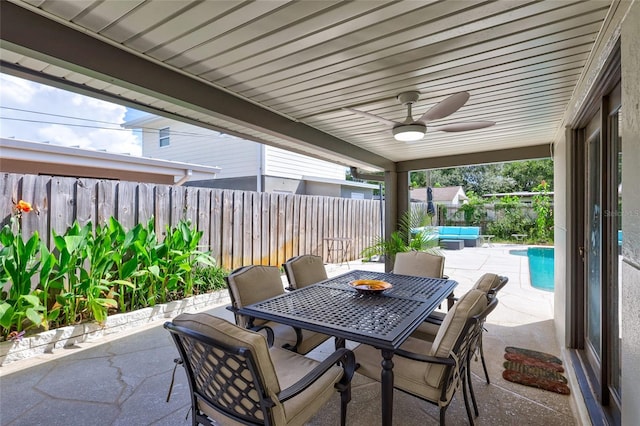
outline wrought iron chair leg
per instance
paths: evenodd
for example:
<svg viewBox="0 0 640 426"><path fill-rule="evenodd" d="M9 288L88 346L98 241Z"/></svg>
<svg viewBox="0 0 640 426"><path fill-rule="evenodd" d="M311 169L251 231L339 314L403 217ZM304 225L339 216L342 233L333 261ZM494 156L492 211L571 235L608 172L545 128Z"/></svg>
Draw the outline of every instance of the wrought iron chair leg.
<svg viewBox="0 0 640 426"><path fill-rule="evenodd" d="M466 410L470 425L473 426L474 424L473 418L469 404L467 393L467 382L466 377L462 377L463 383L462 389L464 402Z"/></svg>
<svg viewBox="0 0 640 426"><path fill-rule="evenodd" d="M475 415L477 417L479 416L479 412L477 403L472 383L471 374L470 363L471 357L467 358L467 380L469 387L469 393L470 393L473 406Z"/></svg>
<svg viewBox="0 0 640 426"><path fill-rule="evenodd" d="M445 426L445 417L447 406L445 406L440 408L440 426Z"/></svg>
<svg viewBox="0 0 640 426"><path fill-rule="evenodd" d="M340 392L341 396L341 409L340 424L341 426L345 426L346 424L347 406L351 399L351 390L350 386L345 390Z"/></svg>
<svg viewBox="0 0 640 426"><path fill-rule="evenodd" d="M482 334L480 337L479 346L479 350L482 364L487 384L490 384L490 380L484 356L483 349L482 338Z"/></svg>

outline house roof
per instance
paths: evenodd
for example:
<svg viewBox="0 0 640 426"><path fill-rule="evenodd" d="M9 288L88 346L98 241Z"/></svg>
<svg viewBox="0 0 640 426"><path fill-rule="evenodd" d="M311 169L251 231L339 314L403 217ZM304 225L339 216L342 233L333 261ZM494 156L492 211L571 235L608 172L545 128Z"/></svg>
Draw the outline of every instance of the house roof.
<svg viewBox="0 0 640 426"><path fill-rule="evenodd" d="M504 197L508 196L529 197L533 197L531 196L542 194L542 192L520 191L520 192L498 193L484 194L483 197L491 198L492 197ZM552 196L553 196L554 192L550 191L551 192L546 192L547 195Z"/></svg>
<svg viewBox="0 0 640 426"><path fill-rule="evenodd" d="M45 174L114 179L122 179L147 182L170 183L189 180L193 176L212 179L220 172L220 168L172 161L133 156L43 143L1 138L0 143L0 168L3 172L37 174Z"/></svg>
<svg viewBox="0 0 640 426"><path fill-rule="evenodd" d="M432 187L433 202L451 202L456 196L461 190L462 192L460 196L459 195L459 200L468 200L461 186L453 186L449 187ZM418 200L426 202L427 200L427 188L418 188L410 190L410 199Z"/></svg>
<svg viewBox="0 0 640 426"><path fill-rule="evenodd" d="M45 0L0 2L2 71L109 100L190 123L341 164L371 170L407 171L420 169L548 157L550 144L559 137L579 109L579 94L586 92L613 45L608 43L631 2L598 1L590 2L441 2L423 1L401 2L248 2L236 0L222 2L189 0L170 2ZM490 120L498 123L493 127L459 133L431 131L421 140L408 144L393 140L389 123L405 120L407 110L395 97L405 91L420 91L420 98L413 108L414 119L455 92L468 91L471 99L449 116L429 124ZM382 122L348 111L347 107L378 115Z"/></svg>
<svg viewBox="0 0 640 426"><path fill-rule="evenodd" d="M371 184L364 182L350 181L346 180L326 178L311 176L302 176L302 180L306 181L324 183L335 184L344 186L353 187L372 189L378 189L379 185Z"/></svg>

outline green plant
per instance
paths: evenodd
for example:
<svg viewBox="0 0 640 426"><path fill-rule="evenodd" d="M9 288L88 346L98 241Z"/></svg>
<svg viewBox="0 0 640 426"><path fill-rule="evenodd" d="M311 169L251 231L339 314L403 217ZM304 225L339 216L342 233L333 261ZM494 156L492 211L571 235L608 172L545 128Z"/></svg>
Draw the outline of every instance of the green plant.
<svg viewBox="0 0 640 426"><path fill-rule="evenodd" d="M202 294L226 288L226 283L224 279L228 274L228 272L222 268L214 265L215 266L199 266L195 268L193 273L194 281L194 294Z"/></svg>
<svg viewBox="0 0 640 426"><path fill-rule="evenodd" d="M549 187L546 181L543 180L539 185L532 189L540 193L533 196L533 208L536 213L535 226L535 236L538 241L543 242L553 241L554 235L553 229L554 219L551 198L549 195Z"/></svg>
<svg viewBox="0 0 640 426"><path fill-rule="evenodd" d="M532 220L526 216L523 210L523 206L518 196L507 196L495 203L496 219L487 225L487 232L494 235L499 239L510 240L512 234L529 234L529 230L532 225Z"/></svg>
<svg viewBox="0 0 640 426"><path fill-rule="evenodd" d="M401 217L399 223L398 230L391 233L390 238L377 237L372 245L367 247L361 252L361 256L369 259L375 256L384 256L389 258L393 262L397 253L411 251L426 251L440 254L437 244L438 242L435 229L429 225L431 217L424 209L409 209Z"/></svg>
<svg viewBox="0 0 640 426"><path fill-rule="evenodd" d="M467 194L469 199L468 202L460 206L456 214L462 213L463 219L466 226L476 226L481 224L485 220L487 215L485 207L485 201L474 193L471 191Z"/></svg>
<svg viewBox="0 0 640 426"><path fill-rule="evenodd" d="M3 293L0 305L0 323L3 339L12 332L18 333L33 327L49 328L49 323L57 319L59 314L59 308L55 306L49 309L50 289L56 287L55 282L50 279L51 271L55 263L55 259L41 241L38 233L34 232L25 243L20 228L20 221L23 213L29 213L33 210L30 204L20 199L15 205L16 213L10 218L10 224L4 226L0 233L0 243L2 247L0 251L0 287L4 287L6 283L10 283L7 293ZM31 289L38 284L40 288Z"/></svg>
<svg viewBox="0 0 640 426"><path fill-rule="evenodd" d="M218 267L209 253L197 250L202 235L187 221L182 221L172 228L167 227L167 238L159 244L152 219L127 231L114 217L105 224L93 227L91 223L81 226L77 221L62 234L52 231L55 253L50 252L36 232L25 242L19 228L19 217L24 212L31 211L27 202L19 205L24 207L0 233L0 286L9 286L0 303L0 324L3 338L12 333L20 333L29 328L41 327L46 329L52 325L72 324L89 320L104 322L109 314L118 309L123 312L190 295L223 288L226 271Z"/></svg>

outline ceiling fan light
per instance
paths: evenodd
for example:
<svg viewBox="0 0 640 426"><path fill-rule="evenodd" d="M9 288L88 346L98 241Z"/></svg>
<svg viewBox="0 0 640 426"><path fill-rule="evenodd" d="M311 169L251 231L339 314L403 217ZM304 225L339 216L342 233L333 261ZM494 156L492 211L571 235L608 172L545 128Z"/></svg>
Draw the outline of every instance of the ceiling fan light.
<svg viewBox="0 0 640 426"><path fill-rule="evenodd" d="M415 141L419 140L423 138L426 132L426 126L421 124L408 124L399 126L393 128L393 135L396 140L406 142Z"/></svg>

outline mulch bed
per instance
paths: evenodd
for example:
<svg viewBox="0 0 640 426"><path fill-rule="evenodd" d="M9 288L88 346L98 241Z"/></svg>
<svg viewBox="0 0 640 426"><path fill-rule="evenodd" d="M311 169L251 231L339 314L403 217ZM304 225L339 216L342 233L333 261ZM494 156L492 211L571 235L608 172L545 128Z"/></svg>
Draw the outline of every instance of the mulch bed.
<svg viewBox="0 0 640 426"><path fill-rule="evenodd" d="M503 364L505 368L503 375L503 379L513 382L566 395L571 394L567 384L567 379L561 373L565 372L561 360L553 355L528 349L512 347L506 347L504 356L507 361Z"/></svg>

